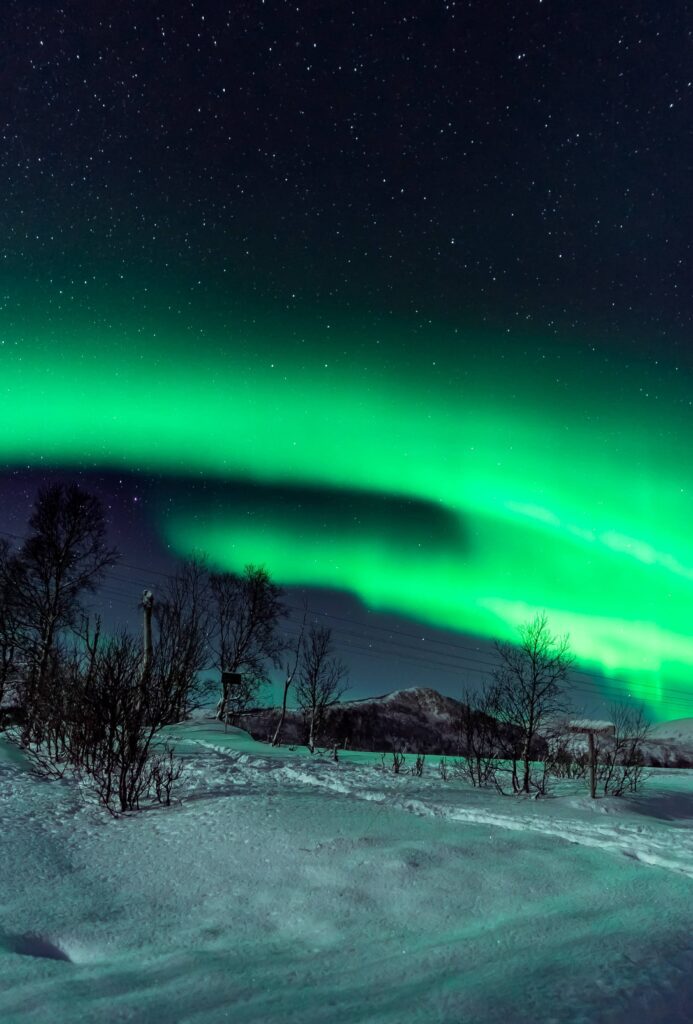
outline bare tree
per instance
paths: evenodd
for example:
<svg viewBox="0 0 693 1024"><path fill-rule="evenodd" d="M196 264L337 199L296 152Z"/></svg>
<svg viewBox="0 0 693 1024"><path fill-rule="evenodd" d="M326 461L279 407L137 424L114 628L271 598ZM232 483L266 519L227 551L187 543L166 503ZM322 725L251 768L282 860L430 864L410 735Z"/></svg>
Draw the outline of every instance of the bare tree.
<svg viewBox="0 0 693 1024"><path fill-rule="evenodd" d="M584 779L587 775L590 763L588 752L581 743L582 737L577 738L574 730L570 728L568 720L562 717L552 721L549 725L543 729L543 738L546 744L546 748L543 758L543 769L545 774L554 778L573 779ZM586 722L588 715L582 716Z"/></svg>
<svg viewBox="0 0 693 1024"><path fill-rule="evenodd" d="M529 792L531 780L531 760L544 721L566 711L567 705L562 686L574 661L567 636L558 637L551 633L546 612L541 612L519 628L519 644L495 643L501 664L493 673L494 688L493 703L495 716L510 729L506 734L510 739L506 752L512 762L512 779L514 792ZM522 767L522 777L518 779L517 768L518 760Z"/></svg>
<svg viewBox="0 0 693 1024"><path fill-rule="evenodd" d="M95 633L88 649L75 650L72 658L61 665L61 685L57 699L50 704L45 718L41 720L41 738L26 747L36 770L47 777L59 777L69 770L86 779L95 788L99 801L113 813L139 809L144 798L152 796L164 803L170 803L172 787L181 774L171 743L161 743L160 734L170 717L171 694L152 682L157 678L156 647L152 655L151 672L143 670L140 639L124 631L102 644Z"/></svg>
<svg viewBox="0 0 693 1024"><path fill-rule="evenodd" d="M15 697L14 690L17 681L18 665L18 650L20 639L16 604L8 578L8 572L11 556L9 542L0 538L0 730L4 724L3 704L6 697Z"/></svg>
<svg viewBox="0 0 693 1024"><path fill-rule="evenodd" d="M72 758L75 768L86 770L95 785L101 802L108 808L122 811L140 808L140 800L148 793L153 781L151 773L152 741L163 725L158 695L146 686L142 674L142 655L139 640L124 632L103 646L97 657L95 674L89 689L83 693L80 723L84 733L81 752L73 748Z"/></svg>
<svg viewBox="0 0 693 1024"><path fill-rule="evenodd" d="M185 565L171 580L157 606L158 631L149 658L144 660L140 639L124 631L103 644L99 619L92 624L85 615L69 639L57 637L44 671L46 698L34 703L30 736L24 728L10 731L28 755L35 771L44 777L59 778L69 771L83 777L94 787L101 803L113 813L138 809L145 797L169 804L173 788L182 771L170 742L162 743L160 732L168 723L179 720L189 707L197 688L197 674L207 659L206 608L206 580L204 566Z"/></svg>
<svg viewBox="0 0 693 1024"><path fill-rule="evenodd" d="M185 563L167 583L160 598L154 602L153 612L157 627L157 635L146 663L147 685L159 691L163 717L166 721L173 722L183 720L198 703L204 692L204 687L200 682L200 673L208 666L210 655L209 645L212 627L209 580L204 562L192 560Z"/></svg>
<svg viewBox="0 0 693 1024"><path fill-rule="evenodd" d="M462 707L460 715L460 737L465 759L457 761L455 767L456 775L466 778L476 786L482 786L494 780L495 762L499 752L499 724L494 716L495 706L495 692L486 685L481 691L473 693L466 691L462 696Z"/></svg>
<svg viewBox="0 0 693 1024"><path fill-rule="evenodd" d="M242 574L218 573L210 575L210 585L212 609L212 633L211 644L214 666L222 673L239 673L242 682L232 693L222 674L222 692L217 707L217 717L222 720L239 715L253 700L261 684L269 681L268 665L278 666L285 645L278 633L278 623L287 612L281 600L282 592L264 568L247 565Z"/></svg>
<svg viewBox="0 0 693 1024"><path fill-rule="evenodd" d="M31 731L32 708L40 701L50 699L47 684L56 677L53 668L60 634L77 629L84 613L82 602L84 596L95 591L107 568L115 564L118 557L116 550L107 545L104 513L100 500L73 484L56 484L40 491L29 524L31 532L18 551L7 560L4 568L5 584L9 589L16 616L24 666L23 702L27 729Z"/></svg>
<svg viewBox="0 0 693 1024"><path fill-rule="evenodd" d="M651 730L652 726L646 717L643 707L634 708L621 704L615 704L610 711L610 720L614 726L613 740L608 743L601 743L597 750L598 769L597 778L602 786L604 795L622 796L626 792L636 792L647 777L643 747Z"/></svg>
<svg viewBox="0 0 693 1024"><path fill-rule="evenodd" d="M348 670L342 660L334 656L330 629L326 627L312 626L303 644L295 691L297 704L303 713L308 725L308 749L314 753L316 740L322 728L326 709L338 702L348 687L347 682Z"/></svg>
<svg viewBox="0 0 693 1024"><path fill-rule="evenodd" d="M93 695L94 673L99 646L101 625L98 616L93 624L85 615L81 628L77 630L70 645L62 637L55 646L48 664L49 699L37 701L32 710L32 728L29 734L25 728L9 730L11 737L20 743L31 762L35 772L44 777L62 777L68 769L78 764L86 767L91 763L93 752L91 725L93 718L90 706Z"/></svg>
<svg viewBox="0 0 693 1024"><path fill-rule="evenodd" d="M302 623L296 643L292 646L293 660L287 661L285 665L285 674L281 712L272 741L272 746L278 746L280 743L281 733L285 720L288 695L289 690L294 680L299 663L304 638L307 613L307 603L304 602Z"/></svg>
<svg viewBox="0 0 693 1024"><path fill-rule="evenodd" d="M405 774L404 766L406 762L406 756L404 752L396 746L394 750L391 753L391 759L390 768L395 775ZM381 755L381 764L383 770L387 770L386 759L387 754L383 752Z"/></svg>

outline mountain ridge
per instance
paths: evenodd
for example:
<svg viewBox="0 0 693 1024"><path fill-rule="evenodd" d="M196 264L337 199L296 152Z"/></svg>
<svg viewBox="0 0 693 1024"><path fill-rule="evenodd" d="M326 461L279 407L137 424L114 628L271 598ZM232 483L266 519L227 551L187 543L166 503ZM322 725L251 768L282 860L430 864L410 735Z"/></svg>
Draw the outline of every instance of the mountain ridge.
<svg viewBox="0 0 693 1024"><path fill-rule="evenodd" d="M324 724L318 739L319 746L335 746L358 750L397 751L445 756L463 756L466 752L460 724L464 703L458 699L444 695L430 687L409 687L374 696L339 702L326 710ZM693 767L693 717L655 724L643 748L647 762L656 767ZM279 720L280 708L255 708L241 715L235 724L244 729L255 739L266 742L271 740ZM306 725L302 713L295 709L287 709L282 735L282 744L304 745L307 736Z"/></svg>

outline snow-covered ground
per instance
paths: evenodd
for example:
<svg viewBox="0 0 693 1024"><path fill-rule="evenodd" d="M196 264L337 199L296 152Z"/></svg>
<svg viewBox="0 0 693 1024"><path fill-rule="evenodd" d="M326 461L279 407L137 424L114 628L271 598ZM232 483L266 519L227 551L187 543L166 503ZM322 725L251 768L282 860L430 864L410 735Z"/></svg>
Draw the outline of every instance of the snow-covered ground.
<svg viewBox="0 0 693 1024"><path fill-rule="evenodd" d="M345 753L338 764L303 751L270 750L241 733L201 719L172 729L187 765L182 804L112 819L70 782L40 782L29 774L20 754L0 740L0 1022L253 1022L425 1024L549 1024L553 1022L680 1024L693 1020L693 771L659 770L635 799L589 801L582 783L563 783L551 799L515 799L438 778L436 758L428 758L423 778L397 777L378 770L379 756Z"/></svg>

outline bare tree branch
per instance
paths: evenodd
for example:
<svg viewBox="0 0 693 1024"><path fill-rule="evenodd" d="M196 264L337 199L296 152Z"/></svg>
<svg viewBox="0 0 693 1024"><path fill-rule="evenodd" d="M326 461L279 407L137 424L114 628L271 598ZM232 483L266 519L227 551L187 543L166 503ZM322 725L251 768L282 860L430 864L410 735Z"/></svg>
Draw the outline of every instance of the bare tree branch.
<svg viewBox="0 0 693 1024"><path fill-rule="evenodd" d="M327 627L312 626L303 644L298 675L295 690L297 703L307 721L308 729L308 737L307 744L310 751L314 753L316 741L322 729L326 709L336 703L348 687L347 683L348 671L343 661L332 654L332 631Z"/></svg>
<svg viewBox="0 0 693 1024"><path fill-rule="evenodd" d="M278 634L278 623L287 612L281 600L282 591L272 580L264 568L248 565L242 574L228 573L217 573L210 576L213 623L211 642L214 666L222 673L239 673L243 683L233 694L226 683L222 682L222 692L217 708L217 717L226 720L229 715L237 716L252 702L260 685L269 681L268 665L278 667L285 646Z"/></svg>
<svg viewBox="0 0 693 1024"><path fill-rule="evenodd" d="M513 789L517 792L530 792L532 754L544 720L567 711L567 703L562 686L574 661L567 636L558 637L551 633L546 613L542 612L520 627L519 644L497 643L496 649L502 664L493 672L494 690L493 703L495 716L512 730L505 735L512 737L504 754L511 760ZM522 766L522 777L518 778L517 769L518 760Z"/></svg>

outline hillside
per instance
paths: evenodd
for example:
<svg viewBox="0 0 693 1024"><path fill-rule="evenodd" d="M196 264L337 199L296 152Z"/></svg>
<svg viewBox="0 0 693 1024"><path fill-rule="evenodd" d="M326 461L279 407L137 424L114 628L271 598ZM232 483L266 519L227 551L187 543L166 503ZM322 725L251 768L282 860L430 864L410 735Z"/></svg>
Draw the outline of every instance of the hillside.
<svg viewBox="0 0 693 1024"><path fill-rule="evenodd" d="M685 768L693 767L693 718L684 718L656 724L652 729L645 747L646 756L652 765L659 766L671 766Z"/></svg>
<svg viewBox="0 0 693 1024"><path fill-rule="evenodd" d="M339 745L340 749L417 752L425 754L455 756L466 752L459 724L464 705L456 699L443 695L431 688L414 687L371 698L341 702L329 709L319 742L323 746ZM657 723L643 749L647 762L656 767L693 767L693 718ZM279 717L279 708L256 708L241 717L237 724L257 740L266 742L273 736ZM306 741L306 731L302 714L296 710L287 712L282 735L282 743L299 745ZM583 741L575 738L574 745L578 748Z"/></svg>
<svg viewBox="0 0 693 1024"><path fill-rule="evenodd" d="M372 698L342 702L328 709L320 740L323 745L337 744L348 749L390 751L396 749L410 752L435 753L452 755L460 753L459 719L463 706L461 702L428 688L411 688ZM238 724L258 740L266 740L273 735L279 716L279 709L254 709L251 713L244 715ZM288 711L282 734L283 743L302 744L305 739L304 721L300 712Z"/></svg>

